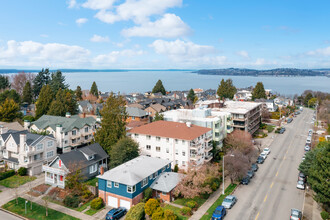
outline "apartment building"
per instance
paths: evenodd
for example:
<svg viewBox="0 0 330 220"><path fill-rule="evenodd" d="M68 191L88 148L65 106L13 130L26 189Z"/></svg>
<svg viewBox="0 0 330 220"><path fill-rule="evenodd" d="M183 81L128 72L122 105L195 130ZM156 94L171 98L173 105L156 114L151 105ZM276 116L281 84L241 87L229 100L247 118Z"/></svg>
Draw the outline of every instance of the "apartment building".
<svg viewBox="0 0 330 220"><path fill-rule="evenodd" d="M45 131L48 133L53 135L56 139L58 144L58 148L63 152L69 152L72 146L73 147L79 146L90 143L93 139L93 136L97 128L100 127L100 118L89 117L81 118L75 114L74 116L68 115L66 117L56 116L44 115L36 121L32 122L31 126L29 126L30 131L41 132Z"/></svg>
<svg viewBox="0 0 330 220"><path fill-rule="evenodd" d="M213 156L211 152L213 147L212 142L212 129L195 125L189 122L184 123L165 121L158 121L129 130L129 134L131 138L138 142L142 154L147 156L165 159L172 161L172 168L177 164L180 169L187 169L188 165L197 166L210 161Z"/></svg>
<svg viewBox="0 0 330 220"><path fill-rule="evenodd" d="M56 140L53 136L49 135L45 135L33 134L25 130L21 131L12 130L8 130L8 131L0 135L0 158L5 161L9 168L17 170L21 167L27 168L29 176L36 175L42 173L42 165L53 160L57 154L56 152L57 146Z"/></svg>

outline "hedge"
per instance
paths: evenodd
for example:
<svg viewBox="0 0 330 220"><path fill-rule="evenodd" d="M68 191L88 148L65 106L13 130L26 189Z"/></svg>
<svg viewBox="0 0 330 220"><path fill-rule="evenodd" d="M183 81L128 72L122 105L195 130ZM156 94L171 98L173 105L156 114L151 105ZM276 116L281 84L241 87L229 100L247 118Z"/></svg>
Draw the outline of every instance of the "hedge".
<svg viewBox="0 0 330 220"><path fill-rule="evenodd" d="M145 214L145 203L138 203L138 204L130 208L130 209L126 215L125 219L128 220L144 220Z"/></svg>
<svg viewBox="0 0 330 220"><path fill-rule="evenodd" d="M91 208L97 210L98 210L102 208L104 204L103 203L103 199L99 197L94 199L93 199L91 203Z"/></svg>
<svg viewBox="0 0 330 220"><path fill-rule="evenodd" d="M0 173L0 180L2 180L15 175L15 170L8 170L8 171Z"/></svg>
<svg viewBox="0 0 330 220"><path fill-rule="evenodd" d="M78 207L80 202L80 198L77 196L73 196L70 195L66 196L63 202L67 207L76 208Z"/></svg>
<svg viewBox="0 0 330 220"><path fill-rule="evenodd" d="M191 208L187 207L184 207L180 209L181 214L186 215L191 215L192 213L192 212Z"/></svg>

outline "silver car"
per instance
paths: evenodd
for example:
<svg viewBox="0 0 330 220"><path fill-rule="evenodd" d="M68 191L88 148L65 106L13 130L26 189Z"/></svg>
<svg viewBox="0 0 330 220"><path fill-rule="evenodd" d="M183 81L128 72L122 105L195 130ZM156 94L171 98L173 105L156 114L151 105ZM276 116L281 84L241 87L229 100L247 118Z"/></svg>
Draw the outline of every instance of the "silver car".
<svg viewBox="0 0 330 220"><path fill-rule="evenodd" d="M296 209L291 209L291 211L290 220L301 220L302 218L302 212L300 210Z"/></svg>
<svg viewBox="0 0 330 220"><path fill-rule="evenodd" d="M300 179L297 183L297 188L300 189L304 190L305 188L305 183L302 181Z"/></svg>
<svg viewBox="0 0 330 220"><path fill-rule="evenodd" d="M223 206L227 209L229 209L234 206L234 205L237 201L237 200L236 196L230 195L228 196L223 200L222 205Z"/></svg>

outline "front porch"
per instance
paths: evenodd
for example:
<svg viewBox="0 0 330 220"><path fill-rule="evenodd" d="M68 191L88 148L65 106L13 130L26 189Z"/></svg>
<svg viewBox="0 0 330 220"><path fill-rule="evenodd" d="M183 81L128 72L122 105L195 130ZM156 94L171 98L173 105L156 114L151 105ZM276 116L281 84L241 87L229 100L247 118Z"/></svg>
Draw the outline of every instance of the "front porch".
<svg viewBox="0 0 330 220"><path fill-rule="evenodd" d="M57 168L53 168L46 165L43 165L42 169L45 173L45 183L48 184L53 185L51 186L56 186L60 188L65 188L65 179L66 173L64 170Z"/></svg>

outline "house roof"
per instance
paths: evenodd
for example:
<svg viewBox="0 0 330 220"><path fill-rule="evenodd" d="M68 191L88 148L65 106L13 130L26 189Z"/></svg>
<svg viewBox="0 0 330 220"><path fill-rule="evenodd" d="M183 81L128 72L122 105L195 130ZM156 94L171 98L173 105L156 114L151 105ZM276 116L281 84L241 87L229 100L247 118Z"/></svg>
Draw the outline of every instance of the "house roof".
<svg viewBox="0 0 330 220"><path fill-rule="evenodd" d="M129 104L128 107L133 107L141 109L145 109L144 108L141 104L135 103L131 104Z"/></svg>
<svg viewBox="0 0 330 220"><path fill-rule="evenodd" d="M86 100L82 100L84 101L78 101L78 103L81 107L86 108L89 106L91 106L90 102Z"/></svg>
<svg viewBox="0 0 330 220"><path fill-rule="evenodd" d="M134 117L143 117L149 114L145 111L136 107L126 107L126 111L129 116Z"/></svg>
<svg viewBox="0 0 330 220"><path fill-rule="evenodd" d="M0 122L0 126L1 125L4 127L8 128L9 130L13 130L20 131L24 130L24 127L20 124L17 122L13 122L9 123L5 122Z"/></svg>
<svg viewBox="0 0 330 220"><path fill-rule="evenodd" d="M163 174L162 172L159 176L150 186L151 189L167 193L173 190L177 185L180 181L183 176L183 174L172 172L164 172Z"/></svg>
<svg viewBox="0 0 330 220"><path fill-rule="evenodd" d="M145 156L142 155L116 167L106 172L102 175L96 176L99 178L116 182L127 185L132 186L140 182L162 168L171 163L171 161L162 159Z"/></svg>
<svg viewBox="0 0 330 220"><path fill-rule="evenodd" d="M96 119L92 117L81 118L77 115L74 115L69 118L65 117L57 116L44 115L36 121L32 122L37 128L43 130L47 128L47 127L51 127L55 132L57 125L61 125L64 133L72 130L77 127L79 129L86 125L86 124L90 126L95 124L96 123Z"/></svg>
<svg viewBox="0 0 330 220"><path fill-rule="evenodd" d="M79 165L82 167L80 168L86 167L97 162L106 158L108 158L108 155L98 143L93 143L95 144L90 145L70 151L71 152L64 153L58 156L66 167L70 170L70 164ZM85 157L84 153L88 156L94 155L94 159L90 160L89 160ZM74 171L72 170L71 170L69 171Z"/></svg>
<svg viewBox="0 0 330 220"><path fill-rule="evenodd" d="M141 126L147 123L140 121L131 121L125 126L129 129Z"/></svg>
<svg viewBox="0 0 330 220"><path fill-rule="evenodd" d="M154 104L153 104L148 107L152 108L157 112L166 111L166 107L158 103Z"/></svg>
<svg viewBox="0 0 330 220"><path fill-rule="evenodd" d="M160 120L162 121L158 121L141 126L130 130L129 133L132 133L149 135L162 137L179 139L191 141L210 131L212 129L208 128L199 126L191 124L189 128L186 123L173 122L169 121L164 121Z"/></svg>
<svg viewBox="0 0 330 220"><path fill-rule="evenodd" d="M26 136L26 144L29 146L34 146L40 142L40 141L44 139L45 136L43 135L35 134L31 133L26 130L20 131L13 130L9 130L9 131L3 134L1 134L1 136L5 142L11 135L13 138L13 139L18 146L20 143L20 136L21 134L25 134ZM46 136L54 139L55 138L51 135L46 135Z"/></svg>

